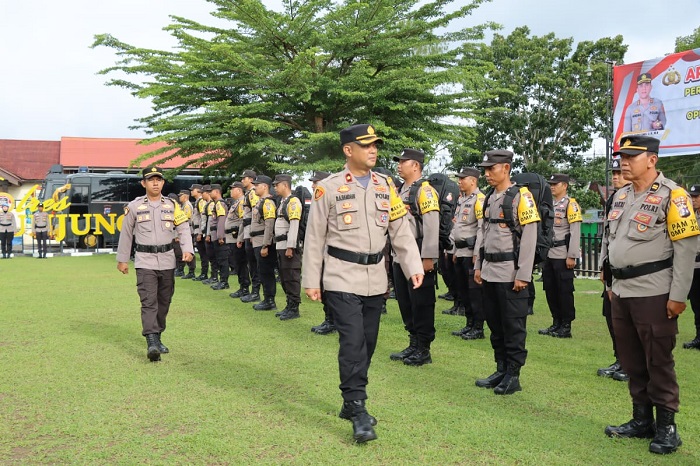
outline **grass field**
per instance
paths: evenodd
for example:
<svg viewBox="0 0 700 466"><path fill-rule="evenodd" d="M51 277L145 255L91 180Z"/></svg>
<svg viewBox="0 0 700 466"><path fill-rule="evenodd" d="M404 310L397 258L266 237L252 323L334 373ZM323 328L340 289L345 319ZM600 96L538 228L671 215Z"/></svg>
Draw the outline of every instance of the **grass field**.
<svg viewBox="0 0 700 466"><path fill-rule="evenodd" d="M115 256L61 257L44 260L23 257L0 261L0 464L334 464L425 465L429 464L574 465L700 464L700 351L675 350L682 405L677 421L684 444L676 454L660 457L647 452L648 440L611 440L603 435L604 426L628 421L632 407L625 384L595 376L596 369L612 363L611 345L601 310L599 281L577 280L577 314L571 341L537 335L537 330L551 323L539 282L535 315L528 320L528 360L521 376L524 391L504 398L474 386L474 380L494 371L489 339L468 343L449 334L463 325L463 318L440 314L451 304L438 299L433 364L414 369L389 360L389 352L402 349L407 341L395 300L388 303L389 315L383 316L378 346L370 373L368 409L378 418L378 440L362 445L353 444L351 424L336 417L341 403L337 371L337 336L316 336L308 330L323 319L320 304L303 301L301 319L284 322L203 285L178 279L164 340L172 352L156 364L146 361L133 268L126 277L117 272ZM692 310L681 316L678 346L693 337ZM280 290L277 305L285 301Z"/></svg>

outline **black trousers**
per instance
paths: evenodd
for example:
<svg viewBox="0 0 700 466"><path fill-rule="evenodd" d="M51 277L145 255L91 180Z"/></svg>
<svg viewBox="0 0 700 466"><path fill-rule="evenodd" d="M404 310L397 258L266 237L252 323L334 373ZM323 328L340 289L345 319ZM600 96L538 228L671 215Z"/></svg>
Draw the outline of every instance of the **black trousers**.
<svg viewBox="0 0 700 466"><path fill-rule="evenodd" d="M504 283L483 281L483 302L486 321L491 332L491 344L494 351L495 362L504 361L510 370L518 371L525 363L527 356L527 351L525 347L527 333L526 328L526 322L529 292L528 287L518 292L513 290L514 282Z"/></svg>
<svg viewBox="0 0 700 466"><path fill-rule="evenodd" d="M0 232L0 243L1 251L3 255L7 255L9 257L12 251L12 243L14 235L14 232Z"/></svg>
<svg viewBox="0 0 700 466"><path fill-rule="evenodd" d="M612 310L614 330L617 340L617 348L621 365L630 378L628 385L633 404L660 406L674 412L678 412L679 402L679 388L677 382L673 355L678 331L677 318L667 319L666 308L669 294L647 297L621 298L613 293L612 298Z"/></svg>
<svg viewBox="0 0 700 466"><path fill-rule="evenodd" d="M696 330L696 336L700 336L700 268L695 268L692 282L688 297L694 314L694 322Z"/></svg>
<svg viewBox="0 0 700 466"><path fill-rule="evenodd" d="M574 293L574 270L566 268L566 259L547 259L543 264L542 274L543 280L543 286L548 304L553 320L566 324L571 323L575 318Z"/></svg>
<svg viewBox="0 0 700 466"><path fill-rule="evenodd" d="M339 336L339 348L338 357L340 380L340 388L344 401L362 400L367 399L366 388L368 381L368 370L377 344L382 304L386 301L382 295L370 296L361 296L349 293L333 291L324 291L326 303L331 311Z"/></svg>
<svg viewBox="0 0 700 466"><path fill-rule="evenodd" d="M241 248L237 247L237 243L233 243L229 245L230 249L230 255L234 264L234 269L237 273L239 286L246 289L250 287L250 275L245 247L245 244Z"/></svg>
<svg viewBox="0 0 700 466"><path fill-rule="evenodd" d="M475 328L482 329L485 319L483 307L483 291L482 286L477 284L474 280L474 270L472 257L458 257L455 265L456 285L460 293L460 302L464 303L466 312L467 322L472 319Z"/></svg>
<svg viewBox="0 0 700 466"><path fill-rule="evenodd" d="M245 250L249 269L251 277L252 286L254 291L259 291L261 280L259 274L257 262L257 257L251 242L248 238L245 242Z"/></svg>
<svg viewBox="0 0 700 466"><path fill-rule="evenodd" d="M223 244L219 244L218 240L212 240L211 244L215 258L219 277L219 281L228 283L229 273L230 272L228 259L229 253L229 245L225 243Z"/></svg>
<svg viewBox="0 0 700 466"><path fill-rule="evenodd" d="M136 268L137 283L136 284L141 303L142 335L157 333L162 333L166 328L166 320L174 291L174 269L162 270L155 270Z"/></svg>
<svg viewBox="0 0 700 466"><path fill-rule="evenodd" d="M39 257L45 257L47 250L48 231L41 231L35 233L37 244Z"/></svg>
<svg viewBox="0 0 700 466"><path fill-rule="evenodd" d="M406 278L399 264L394 262L395 292L405 329L417 339L417 344L428 349L435 338L435 304L436 300L435 285L436 275L435 271L426 272L422 285L418 289L414 289L411 281Z"/></svg>
<svg viewBox="0 0 700 466"><path fill-rule="evenodd" d="M177 265L184 267L186 264L190 273L194 273L194 272L196 268L196 254L192 254L192 259L190 262L179 264ZM195 245L196 243L196 235L192 235L192 244Z"/></svg>
<svg viewBox="0 0 700 466"><path fill-rule="evenodd" d="M605 289L602 294L603 302L603 309L602 313L606 320L606 324L608 328L611 337L614 356L616 360L618 360L618 356L616 339L613 326L612 311L612 307L611 302L608 296L608 293Z"/></svg>
<svg viewBox="0 0 700 466"><path fill-rule="evenodd" d="M203 238L202 240L195 242L197 250L200 256L201 266L201 274L207 275L209 271L209 259L206 250L206 243Z"/></svg>
<svg viewBox="0 0 700 466"><path fill-rule="evenodd" d="M276 256L275 251L272 247L268 248L268 253L267 257L261 257L261 247L255 247L254 252L256 259L258 270L258 274L262 286L264 299L274 299L276 294L276 279L275 275L276 261Z"/></svg>
<svg viewBox="0 0 700 466"><path fill-rule="evenodd" d="M445 253L442 250L438 263L438 268L439 272L442 276L443 280L451 294L456 297L456 274L455 265L453 262L453 254Z"/></svg>
<svg viewBox="0 0 700 466"><path fill-rule="evenodd" d="M297 304L301 303L301 299L300 295L301 291L301 255L296 250L291 258L286 257L285 253L286 249L277 251L278 268L280 277L281 284L286 296L288 304Z"/></svg>

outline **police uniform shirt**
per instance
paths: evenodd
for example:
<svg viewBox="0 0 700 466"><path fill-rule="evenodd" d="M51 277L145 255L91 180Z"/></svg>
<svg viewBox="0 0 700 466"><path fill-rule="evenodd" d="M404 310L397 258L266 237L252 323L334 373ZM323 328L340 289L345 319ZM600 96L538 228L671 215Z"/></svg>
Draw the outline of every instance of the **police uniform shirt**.
<svg viewBox="0 0 700 466"><path fill-rule="evenodd" d="M440 222L439 199L437 192L427 181L423 181L416 194L416 198L418 214L422 217L422 229L423 237L421 247L421 258L438 259L440 255L439 248L439 226ZM410 186L403 185L399 193L400 197L407 207L407 215L414 238L418 238L418 222L411 213L408 204L410 190ZM395 262L401 263L394 253L393 254Z"/></svg>
<svg viewBox="0 0 700 466"><path fill-rule="evenodd" d="M212 199L206 203L204 211L205 211L205 215L206 221L205 220L206 227L205 232L205 236L209 236L211 241L213 240L212 235L212 231L216 232L216 228L214 214L214 207L215 203Z"/></svg>
<svg viewBox="0 0 700 466"><path fill-rule="evenodd" d="M149 201L147 196L142 196L129 203L125 209L117 253L117 262L128 262L130 257L132 242L139 245L152 246L160 246L172 244L174 237L179 237L180 246L183 253L194 253L193 248L190 228L185 215L177 203L166 197L156 201ZM172 249L163 253L157 253L135 252L134 268L141 268L153 270L167 270L176 268L175 251Z"/></svg>
<svg viewBox="0 0 700 466"><path fill-rule="evenodd" d="M244 197L240 197L239 199L234 199L232 204L228 211L224 225L226 233L226 243L237 243L238 241L243 239L243 219L244 211L243 207L244 201Z"/></svg>
<svg viewBox="0 0 700 466"><path fill-rule="evenodd" d="M194 226L193 220L194 212L192 203L188 200L185 201L185 202L181 204L181 207L184 213L188 219L188 222L190 226L191 232L193 229L193 224Z"/></svg>
<svg viewBox="0 0 700 466"><path fill-rule="evenodd" d="M258 197L255 192L253 188L252 188L246 192L244 196L244 203L243 207L244 211L244 234L243 239L251 239L250 234L250 222L252 222L252 213L253 207L257 205Z"/></svg>
<svg viewBox="0 0 700 466"><path fill-rule="evenodd" d="M217 241L225 238L225 223L227 215L227 208L225 202L221 199L216 201L212 202L211 211L211 228L210 226L211 241Z"/></svg>
<svg viewBox="0 0 700 466"><path fill-rule="evenodd" d="M548 258L553 259L562 259L571 258L576 259L580 257L580 241L582 217L580 207L575 199L565 196L557 202L555 199L554 210L553 239L556 242L566 240L566 235L570 235L568 249L566 244L559 246L553 246L548 253Z"/></svg>
<svg viewBox="0 0 700 466"><path fill-rule="evenodd" d="M695 264L694 268L699 270L700 266L700 235L698 235L697 238L697 246L696 251ZM697 218L700 211L696 211L695 213Z"/></svg>
<svg viewBox="0 0 700 466"><path fill-rule="evenodd" d="M14 215L12 211L5 212L0 209L0 233L13 232L13 234L16 230L16 220Z"/></svg>
<svg viewBox="0 0 700 466"><path fill-rule="evenodd" d="M200 226L201 222L201 215L199 206L200 200L203 201L201 196L195 199L194 204L192 204L192 213L191 224L192 234L196 235L197 234L201 234Z"/></svg>
<svg viewBox="0 0 700 466"><path fill-rule="evenodd" d="M207 219L206 214L206 208L207 202L202 196L196 200L195 205L195 209L198 213L198 217L199 223L194 225L198 228L196 228L196 233L205 236L206 234L206 223Z"/></svg>
<svg viewBox="0 0 700 466"><path fill-rule="evenodd" d="M277 215L274 227L274 233L277 250L283 250L289 248L296 248L299 228L302 212L302 206L300 200L290 194L281 203ZM282 236L286 236L286 240L277 240ZM286 219L285 214L284 210L286 210Z"/></svg>
<svg viewBox="0 0 700 466"><path fill-rule="evenodd" d="M406 277L424 273L419 251L409 223L405 206L391 182L383 175L371 171L366 189L355 179L348 169L320 180L314 192L307 225L302 268L302 286L307 289L324 289L330 291L344 292L364 296L382 295L387 291L388 281L385 265L382 259L378 264L364 265L342 260L329 255L326 248L330 246L360 254L380 254L387 243L387 232Z"/></svg>
<svg viewBox="0 0 700 466"><path fill-rule="evenodd" d="M638 100L629 105L625 113L624 124L624 132L641 132L655 130L652 126L653 121L657 121L661 122L661 129L666 128L666 118L664 106L661 99L651 98L649 104L645 105Z"/></svg>
<svg viewBox="0 0 700 466"><path fill-rule="evenodd" d="M270 197L260 198L256 196L257 204L253 206L251 214L252 220L250 227L251 241L253 247L269 246L273 243L274 227L276 216L276 208L274 200Z"/></svg>
<svg viewBox="0 0 700 466"><path fill-rule="evenodd" d="M669 300L685 302L692 282L694 261L698 238L692 237L699 233L696 219L688 194L672 181L666 179L660 171L657 177L649 189L641 193L635 193L632 183L619 189L614 195L612 207L606 219L608 232L603 241L603 258L607 257L612 268L622 268L654 262L673 257L673 267L630 279L617 279L613 277L611 290L621 298L654 296L670 293Z"/></svg>
<svg viewBox="0 0 700 466"><path fill-rule="evenodd" d="M49 217L49 213L45 211L42 212L38 211L33 214L32 221L32 230L34 233L41 232L47 232L50 230Z"/></svg>
<svg viewBox="0 0 700 466"><path fill-rule="evenodd" d="M481 230L483 226L483 203L486 196L477 188L472 194L462 194L458 200L454 218L454 223L451 236L455 244L454 253L456 257L472 257L477 250L480 242ZM464 241L474 242L473 248L465 247L457 247L457 244Z"/></svg>
<svg viewBox="0 0 700 466"><path fill-rule="evenodd" d="M513 202L513 220L516 230L521 233L520 244L518 255L518 268L516 269L514 261L490 262L483 257L475 263L475 269L481 269L481 279L491 282L509 283L518 280L530 282L533 268L537 237L537 228L536 221L540 221L538 215L536 219L530 218L526 224L521 223L518 213L523 191L516 193ZM484 253L506 253L513 252L513 236L509 227L504 223L491 223L485 220L482 225L483 245ZM484 208L484 218L503 218L502 206L506 191L499 193L494 192L489 199L489 205ZM526 204L524 208L537 210L532 195L526 190L529 195L522 201Z"/></svg>

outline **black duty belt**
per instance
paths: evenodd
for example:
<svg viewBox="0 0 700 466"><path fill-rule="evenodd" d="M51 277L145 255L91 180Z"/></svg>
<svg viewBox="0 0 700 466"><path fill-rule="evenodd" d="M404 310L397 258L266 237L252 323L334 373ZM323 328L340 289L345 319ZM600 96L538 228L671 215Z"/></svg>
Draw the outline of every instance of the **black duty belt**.
<svg viewBox="0 0 700 466"><path fill-rule="evenodd" d="M264 234L264 230L259 230L261 231L251 231L250 233L250 237L252 237L259 236Z"/></svg>
<svg viewBox="0 0 700 466"><path fill-rule="evenodd" d="M244 218L243 220L243 224L244 226L248 226L251 225L252 221L252 219L250 218Z"/></svg>
<svg viewBox="0 0 700 466"><path fill-rule="evenodd" d="M135 252L152 253L164 253L169 251L173 249L173 242L168 244L160 245L145 245L135 244Z"/></svg>
<svg viewBox="0 0 700 466"><path fill-rule="evenodd" d="M286 241L288 237L287 233L282 235L279 235L274 237L274 240L278 242L282 241Z"/></svg>
<svg viewBox="0 0 700 466"><path fill-rule="evenodd" d="M0 223L0 226L10 226L13 224L9 223L5 224L6 223Z"/></svg>
<svg viewBox="0 0 700 466"><path fill-rule="evenodd" d="M213 225L211 226L210 227L210 231L216 231L218 227Z"/></svg>
<svg viewBox="0 0 700 466"><path fill-rule="evenodd" d="M364 265L374 265L380 263L383 258L383 253L381 252L373 254L365 254L349 251L328 245L328 251L329 255L338 259L348 262Z"/></svg>
<svg viewBox="0 0 700 466"><path fill-rule="evenodd" d="M201 225L195 224L193 224L193 228L199 228L200 226Z"/></svg>
<svg viewBox="0 0 700 466"><path fill-rule="evenodd" d="M45 228L47 227L46 223L45 225L35 225L36 228Z"/></svg>
<svg viewBox="0 0 700 466"><path fill-rule="evenodd" d="M460 249L465 248L474 249L476 242L476 236L468 238L464 240L459 241L455 241L455 246Z"/></svg>
<svg viewBox="0 0 700 466"><path fill-rule="evenodd" d="M516 261L516 256L512 251L507 253L484 253L484 259L489 262L497 262Z"/></svg>
<svg viewBox="0 0 700 466"><path fill-rule="evenodd" d="M225 229L225 233L227 234L236 232L235 233L237 234L239 231L239 227L231 227L233 228Z"/></svg>
<svg viewBox="0 0 700 466"><path fill-rule="evenodd" d="M700 262L700 253L698 254L696 254L695 262Z"/></svg>
<svg viewBox="0 0 700 466"><path fill-rule="evenodd" d="M554 247L565 246L567 243L566 239L561 239L563 240L556 240L553 242L552 247Z"/></svg>
<svg viewBox="0 0 700 466"><path fill-rule="evenodd" d="M610 269L613 277L617 279L629 279L656 272L672 267L673 263L673 257L662 260L643 264L636 266L630 266L622 268L616 268L611 265Z"/></svg>

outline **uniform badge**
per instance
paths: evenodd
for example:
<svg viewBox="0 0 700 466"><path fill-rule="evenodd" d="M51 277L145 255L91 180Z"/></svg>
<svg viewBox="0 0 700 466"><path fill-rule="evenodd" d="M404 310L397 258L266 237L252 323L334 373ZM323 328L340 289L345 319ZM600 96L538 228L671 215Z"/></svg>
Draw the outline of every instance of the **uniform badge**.
<svg viewBox="0 0 700 466"><path fill-rule="evenodd" d="M653 195L654 194L649 194L644 201L645 203L658 205L661 204L662 198L661 196Z"/></svg>
<svg viewBox="0 0 700 466"><path fill-rule="evenodd" d="M561 225L562 222L561 218L556 218L554 223L556 224L554 225Z"/></svg>
<svg viewBox="0 0 700 466"><path fill-rule="evenodd" d="M637 224L637 230L640 232L645 232L649 227L646 225L641 224Z"/></svg>
<svg viewBox="0 0 700 466"><path fill-rule="evenodd" d="M378 183L378 180L375 174L373 172L371 175L373 183L376 184Z"/></svg>
<svg viewBox="0 0 700 466"><path fill-rule="evenodd" d="M144 204L140 205L137 209L138 210L144 210L148 209L148 206Z"/></svg>
<svg viewBox="0 0 700 466"><path fill-rule="evenodd" d="M389 209L388 208L390 207L390 203L387 201L382 201L381 205L382 207L383 208Z"/></svg>
<svg viewBox="0 0 700 466"><path fill-rule="evenodd" d="M453 198L452 193L448 193L445 198L447 202L452 202Z"/></svg>
<svg viewBox="0 0 700 466"><path fill-rule="evenodd" d="M164 224L165 228L169 228L170 226L170 222L167 222Z"/></svg>
<svg viewBox="0 0 700 466"><path fill-rule="evenodd" d="M610 212L608 216L608 220L614 220L618 218L622 212L621 210L614 210Z"/></svg>
<svg viewBox="0 0 700 466"><path fill-rule="evenodd" d="M350 191L350 187L346 185L342 185L336 190L341 193L345 193L349 191Z"/></svg>
<svg viewBox="0 0 700 466"><path fill-rule="evenodd" d="M622 200L626 199L627 195L628 194L624 193L620 195L619 199Z"/></svg>
<svg viewBox="0 0 700 466"><path fill-rule="evenodd" d="M388 220L388 213L384 212L383 212L380 217L381 224L382 223L386 223Z"/></svg>
<svg viewBox="0 0 700 466"><path fill-rule="evenodd" d="M386 186L382 186L380 185L375 187L375 191L383 193L385 193L387 192L387 188Z"/></svg>
<svg viewBox="0 0 700 466"><path fill-rule="evenodd" d="M654 182L651 187L650 190L650 192L654 193L655 192L660 188L660 184L658 182Z"/></svg>
<svg viewBox="0 0 700 466"><path fill-rule="evenodd" d="M341 207L343 208L341 209L348 209L352 207L352 204L348 202L344 202L346 203L343 203Z"/></svg>
<svg viewBox="0 0 700 466"><path fill-rule="evenodd" d="M638 222L647 226L651 224L652 217L651 215L640 212L638 212L633 218L633 220Z"/></svg>
<svg viewBox="0 0 700 466"><path fill-rule="evenodd" d="M343 220L346 225L347 225L351 224L353 219L351 214L346 214L343 216Z"/></svg>
<svg viewBox="0 0 700 466"><path fill-rule="evenodd" d="M468 216L466 215L462 215L461 221L464 222L466 222L468 218Z"/></svg>
<svg viewBox="0 0 700 466"><path fill-rule="evenodd" d="M346 184L347 183L349 183L353 181L353 178L351 174L349 173L347 173L345 177Z"/></svg>
<svg viewBox="0 0 700 466"><path fill-rule="evenodd" d="M314 200L318 200L323 197L324 193L325 195L325 191L322 186L317 186L314 191Z"/></svg>

